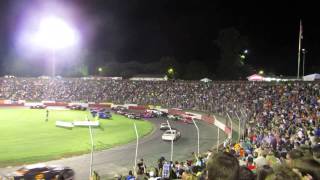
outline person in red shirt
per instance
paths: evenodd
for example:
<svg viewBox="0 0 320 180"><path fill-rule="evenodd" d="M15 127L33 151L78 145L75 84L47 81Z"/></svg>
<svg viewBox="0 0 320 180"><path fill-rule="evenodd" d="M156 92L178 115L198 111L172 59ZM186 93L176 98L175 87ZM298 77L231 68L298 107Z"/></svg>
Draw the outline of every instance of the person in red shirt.
<svg viewBox="0 0 320 180"><path fill-rule="evenodd" d="M254 173L256 173L256 167L253 161L253 157L249 156L247 160L247 168L249 169Z"/></svg>

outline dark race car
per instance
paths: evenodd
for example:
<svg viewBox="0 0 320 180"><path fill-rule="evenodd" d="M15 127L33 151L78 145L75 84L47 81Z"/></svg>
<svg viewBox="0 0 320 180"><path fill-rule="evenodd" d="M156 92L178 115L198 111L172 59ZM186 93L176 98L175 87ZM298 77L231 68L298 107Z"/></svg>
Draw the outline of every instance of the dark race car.
<svg viewBox="0 0 320 180"><path fill-rule="evenodd" d="M44 105L33 105L29 107L32 109L44 109L48 106Z"/></svg>
<svg viewBox="0 0 320 180"><path fill-rule="evenodd" d="M114 106L116 107L111 107L111 110L116 112L119 111L124 111L127 109L125 107L121 106Z"/></svg>
<svg viewBox="0 0 320 180"><path fill-rule="evenodd" d="M71 110L79 110L83 111L87 110L87 108L81 105L70 105L72 106L67 106L67 108L69 108Z"/></svg>
<svg viewBox="0 0 320 180"><path fill-rule="evenodd" d="M75 173L71 168L62 166L56 166L36 165L31 165L29 166L25 166L10 174L5 177L4 179L17 180L74 180L74 177Z"/></svg>

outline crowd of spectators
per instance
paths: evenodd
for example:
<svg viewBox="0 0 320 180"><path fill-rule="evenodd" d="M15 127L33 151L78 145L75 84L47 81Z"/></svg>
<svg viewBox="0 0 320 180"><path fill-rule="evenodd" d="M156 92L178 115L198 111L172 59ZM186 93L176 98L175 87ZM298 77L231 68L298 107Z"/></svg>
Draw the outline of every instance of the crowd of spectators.
<svg viewBox="0 0 320 180"><path fill-rule="evenodd" d="M16 78L10 79L0 79L0 99L25 100L36 101L43 100L95 102L132 103L144 105L160 105L164 107L175 107L185 109L190 109L217 114L224 117L229 116L233 119L240 118L242 126L245 130L241 139L237 142L227 142L221 147L220 152L213 155L197 155L195 161L179 162L169 162L162 158L159 161L159 167L147 171L144 165L138 167L137 173L131 172L128 176L137 175L136 179L154 179L158 177L170 179L174 178L191 179L203 178L214 179L264 179L268 176L272 179L292 179L307 178L320 179L320 128L319 124L320 116L320 88L319 83L309 82L254 83L250 82L216 82L206 83L191 81L144 81L110 80L57 79Z"/></svg>

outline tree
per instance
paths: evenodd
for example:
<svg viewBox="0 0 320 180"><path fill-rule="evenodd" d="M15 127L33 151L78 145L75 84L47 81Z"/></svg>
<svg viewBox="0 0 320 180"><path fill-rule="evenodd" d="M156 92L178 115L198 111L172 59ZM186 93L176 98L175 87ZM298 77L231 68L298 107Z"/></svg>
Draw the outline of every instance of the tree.
<svg viewBox="0 0 320 180"><path fill-rule="evenodd" d="M175 58L176 57L165 56L163 57L161 57L159 63L159 69L169 77L174 78L179 78L181 74L182 70L181 65ZM171 69L173 70L173 74L168 72L169 69Z"/></svg>
<svg viewBox="0 0 320 180"><path fill-rule="evenodd" d="M3 64L4 74L7 74L17 76L38 76L44 74L46 69L46 64L41 62L39 59L35 60L28 59L24 57L21 57L13 53L6 56Z"/></svg>
<svg viewBox="0 0 320 180"><path fill-rule="evenodd" d="M191 61L185 66L184 70L184 74L183 75L184 79L193 80L199 80L205 77L208 77L208 67L205 63L197 61Z"/></svg>
<svg viewBox="0 0 320 180"><path fill-rule="evenodd" d="M217 39L215 42L218 47L220 50L220 58L217 71L218 75L219 78L226 79L239 79L240 76L241 78L241 69L244 65L245 63L243 59L243 56L241 56L241 50L242 52L245 47L247 47L247 43L244 37L242 37L238 31L234 28L227 28L220 31Z"/></svg>

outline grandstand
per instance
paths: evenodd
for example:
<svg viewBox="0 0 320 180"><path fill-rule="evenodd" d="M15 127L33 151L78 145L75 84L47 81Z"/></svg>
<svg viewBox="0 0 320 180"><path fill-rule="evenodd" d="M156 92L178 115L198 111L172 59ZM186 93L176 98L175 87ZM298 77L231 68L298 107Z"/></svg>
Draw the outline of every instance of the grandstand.
<svg viewBox="0 0 320 180"><path fill-rule="evenodd" d="M237 179L241 173L247 173L248 179L259 177L266 168L271 169L270 176L286 175L290 174L293 178L312 177L316 179L320 179L319 168L319 143L320 129L319 125L320 115L320 88L318 83L292 82L271 83L259 82L214 82L204 83L192 81L139 81L117 80L86 80L75 78L47 79L26 78L0 78L0 105L5 106L23 105L31 101L37 101L49 105L64 105L74 102L81 102L90 105L102 105L110 108L114 105L123 105L130 110L144 110L154 106L160 106L170 114L185 115L191 112L202 112L196 114L198 120L204 122L209 126L213 124L226 133L227 137L235 137L229 141L221 141L218 154L214 153L217 149L199 154L195 153L193 161L168 161L162 158L158 162L158 166L151 168L143 162L137 163L137 172L132 173L140 178L148 178L152 180L151 176L183 179L192 178L216 177L220 175L224 179ZM217 173L215 167L220 167L224 165L221 159L233 163L228 165L235 167L229 172ZM217 139L212 142L211 147L215 147ZM99 170L98 174L109 174ZM161 157L162 153L155 156Z"/></svg>

